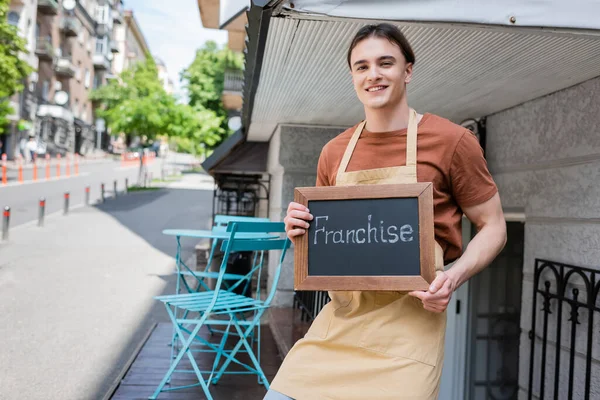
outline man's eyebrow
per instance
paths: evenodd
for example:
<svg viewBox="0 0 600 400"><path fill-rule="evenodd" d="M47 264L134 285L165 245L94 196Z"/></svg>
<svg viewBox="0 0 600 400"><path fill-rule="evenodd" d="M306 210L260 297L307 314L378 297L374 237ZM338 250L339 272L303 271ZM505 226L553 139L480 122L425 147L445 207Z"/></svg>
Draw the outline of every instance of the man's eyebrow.
<svg viewBox="0 0 600 400"><path fill-rule="evenodd" d="M378 58L378 61L388 60L392 61L396 61L396 58L390 55L385 55ZM353 63L353 66L356 66L360 64L367 63L367 60L362 59L364 60L359 60Z"/></svg>
<svg viewBox="0 0 600 400"><path fill-rule="evenodd" d="M381 57L377 60L381 61L385 60L396 61L396 58L390 55L386 55Z"/></svg>

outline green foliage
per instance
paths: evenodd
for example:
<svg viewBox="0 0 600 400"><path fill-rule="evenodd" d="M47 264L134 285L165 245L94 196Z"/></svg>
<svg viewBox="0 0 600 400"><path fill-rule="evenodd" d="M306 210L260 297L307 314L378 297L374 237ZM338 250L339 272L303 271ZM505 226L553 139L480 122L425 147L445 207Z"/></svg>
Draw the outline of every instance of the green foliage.
<svg viewBox="0 0 600 400"><path fill-rule="evenodd" d="M201 109L197 110L190 106L185 104L179 104L174 110L169 119L168 131L177 146L177 151L196 154L200 154L205 146L214 146L219 143L221 138L226 133L222 127L223 118L218 116L211 110Z"/></svg>
<svg viewBox="0 0 600 400"><path fill-rule="evenodd" d="M181 77L186 83L189 99L189 105L195 109L204 121L203 132L197 136L202 137L207 148L216 148L231 132L227 125L227 113L222 104L221 97L224 85L224 75L226 69L241 70L243 65L243 58L241 54L237 54L226 48L220 50L214 41L209 41L197 51L194 60L188 68L184 70Z"/></svg>
<svg viewBox="0 0 600 400"><path fill-rule="evenodd" d="M26 40L18 35L17 28L9 24L7 18L7 14L9 10L9 0L0 0L0 133L3 133L3 128L7 122L6 117L14 112L7 102L4 99L23 89L22 82L33 70L27 62L18 57L20 53L27 53L26 46Z"/></svg>
<svg viewBox="0 0 600 400"><path fill-rule="evenodd" d="M13 113L14 111L7 100L3 100L5 101L0 101L0 134L4 134L6 130L6 126L10 123L7 117Z"/></svg>
<svg viewBox="0 0 600 400"><path fill-rule="evenodd" d="M106 120L109 127L115 132L123 132L129 137L137 135L152 139L161 134L168 134L169 117L173 114L173 110L176 106L174 98L166 93L159 80L157 67L152 57L148 56L145 62L138 63L122 73L118 80L111 80L108 84L93 91L90 96L92 100L98 102L101 106L97 113Z"/></svg>
<svg viewBox="0 0 600 400"><path fill-rule="evenodd" d="M154 61L149 55L146 61L135 65L121 74L118 80L111 80L108 84L92 92L90 98L100 106L96 114L104 118L113 132L123 132L130 138L134 136L145 136L150 139L165 135L170 137L177 147L178 151L198 154L207 149L215 148L231 133L227 125L227 114L222 105L221 94L223 90L224 74L226 68L242 68L242 57L233 53L227 49L218 49L214 42L207 42L203 48L197 51L195 60L181 75L186 81L189 97L189 104L178 103L173 96L167 94L158 78L158 71Z"/></svg>

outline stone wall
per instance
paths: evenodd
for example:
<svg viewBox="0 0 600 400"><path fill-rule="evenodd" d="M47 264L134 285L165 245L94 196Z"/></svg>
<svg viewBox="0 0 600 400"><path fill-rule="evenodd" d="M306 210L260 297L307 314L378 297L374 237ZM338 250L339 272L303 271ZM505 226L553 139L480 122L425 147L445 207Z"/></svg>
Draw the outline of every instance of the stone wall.
<svg viewBox="0 0 600 400"><path fill-rule="evenodd" d="M347 128L339 127L280 125L271 138L268 163L268 169L271 176L271 194L269 216L272 220L283 220L286 214L288 204L293 200L295 187L308 186L314 186L316 181L316 171L319 157L322 147L330 140L345 130ZM293 299L293 265L294 253L292 247L287 254L283 264L277 294L274 301L275 306L291 306ZM278 259L272 257L269 264L269 289L271 285Z"/></svg>
<svg viewBox="0 0 600 400"><path fill-rule="evenodd" d="M520 399L526 398L529 379L530 340L528 335L531 328L533 289L533 273L536 257L594 269L600 268L600 95L600 77L488 117L487 122L487 157L490 169L499 187L504 209L523 209L526 216L524 274L522 293L519 394ZM552 366L555 349L553 340L558 324L562 324L562 354L559 380L562 386L568 378L568 361L570 327L569 312L563 310L562 322L556 321L556 313L549 316L549 341L547 366ZM585 349L578 346L576 354L574 398L583 398L584 360ZM595 329L592 378L600 374L600 341ZM547 372L545 397L553 399L554 368ZM600 395L600 382L592 380L592 398ZM582 333L587 330L584 314L580 312L581 324L577 330ZM536 354L535 372L540 370L539 354ZM562 388L558 398L567 398ZM596 313L595 318L600 319L600 313Z"/></svg>

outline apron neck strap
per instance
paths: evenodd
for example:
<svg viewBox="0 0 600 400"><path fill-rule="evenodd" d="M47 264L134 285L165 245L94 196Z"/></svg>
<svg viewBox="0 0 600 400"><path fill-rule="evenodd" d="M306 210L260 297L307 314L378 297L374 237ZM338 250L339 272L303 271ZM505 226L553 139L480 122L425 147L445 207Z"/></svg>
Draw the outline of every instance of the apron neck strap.
<svg viewBox="0 0 600 400"><path fill-rule="evenodd" d="M409 110L409 118L407 132L406 163L406 167L411 167L416 169L416 165L417 159L416 155L417 151L417 112L411 108ZM346 149L337 172L337 177L339 178L341 174L345 173L354 150L366 123L366 121L364 121L359 124L354 132L350 141Z"/></svg>

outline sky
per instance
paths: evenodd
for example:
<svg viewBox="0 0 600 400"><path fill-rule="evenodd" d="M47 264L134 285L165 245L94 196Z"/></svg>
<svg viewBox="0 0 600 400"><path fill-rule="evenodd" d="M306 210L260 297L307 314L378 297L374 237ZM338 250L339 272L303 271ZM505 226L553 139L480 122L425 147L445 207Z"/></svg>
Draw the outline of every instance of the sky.
<svg viewBox="0 0 600 400"><path fill-rule="evenodd" d="M213 29L206 29L202 27L197 0L171 0L167 1L161 0L124 0L124 9L133 11L134 16L140 27L153 55L161 59L165 62L170 77L174 83L176 93L181 94L179 78L180 71L188 66L193 61L196 49L200 47L208 40L213 40L222 46L227 42L227 32Z"/></svg>

